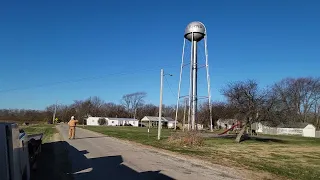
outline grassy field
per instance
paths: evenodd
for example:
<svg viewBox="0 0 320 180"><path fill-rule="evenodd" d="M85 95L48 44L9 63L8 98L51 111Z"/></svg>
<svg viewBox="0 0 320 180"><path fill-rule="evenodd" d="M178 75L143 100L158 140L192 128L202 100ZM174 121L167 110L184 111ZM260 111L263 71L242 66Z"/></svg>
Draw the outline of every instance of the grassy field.
<svg viewBox="0 0 320 180"><path fill-rule="evenodd" d="M307 180L314 179L320 179L320 139L291 136L264 136L267 137L276 138L276 140L248 140L238 144L234 142L234 139L214 138L205 138L203 147L182 147L171 144L166 139L174 132L167 129L162 129L162 139L159 141L156 140L157 134L157 129L151 129L148 137L147 128L121 127L86 127L84 128L114 137L133 141L147 145L197 157L203 159L205 159L214 163L234 167L240 167L252 170L259 170L271 173L280 177L292 179L303 179Z"/></svg>
<svg viewBox="0 0 320 180"><path fill-rule="evenodd" d="M22 129L28 134L33 134L44 133L43 139L43 143L51 142L54 134L58 132L57 131L56 129L53 125L45 124L36 124L38 125L24 126L18 126Z"/></svg>

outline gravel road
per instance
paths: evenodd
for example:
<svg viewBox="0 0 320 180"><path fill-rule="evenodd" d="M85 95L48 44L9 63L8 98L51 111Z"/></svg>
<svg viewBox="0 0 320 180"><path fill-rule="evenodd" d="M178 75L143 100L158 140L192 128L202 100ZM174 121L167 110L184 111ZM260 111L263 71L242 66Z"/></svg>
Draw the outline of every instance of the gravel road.
<svg viewBox="0 0 320 180"><path fill-rule="evenodd" d="M58 125L57 128L65 141L69 143L69 157L72 164L72 172L75 180L110 180L114 179L119 180L126 179L130 180L135 179L160 179L207 180L217 180L246 179L232 168L216 165L204 166L202 165L192 158L188 159L178 157L142 146L102 135L94 132L79 128L76 129L76 139L72 140L68 139L68 125Z"/></svg>

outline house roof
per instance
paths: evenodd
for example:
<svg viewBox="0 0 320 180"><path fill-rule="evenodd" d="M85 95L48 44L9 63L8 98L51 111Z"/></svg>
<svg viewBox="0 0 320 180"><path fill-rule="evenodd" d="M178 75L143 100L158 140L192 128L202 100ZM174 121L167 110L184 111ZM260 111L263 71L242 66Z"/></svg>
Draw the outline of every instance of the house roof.
<svg viewBox="0 0 320 180"><path fill-rule="evenodd" d="M132 118L114 118L110 117L112 118L107 117L106 119L111 120L125 121L139 121L139 120Z"/></svg>
<svg viewBox="0 0 320 180"><path fill-rule="evenodd" d="M95 119L105 118L107 117L93 117L91 116L86 119L90 119L88 118L93 119L91 118Z"/></svg>
<svg viewBox="0 0 320 180"><path fill-rule="evenodd" d="M175 121L173 118L169 117L162 117L168 121Z"/></svg>
<svg viewBox="0 0 320 180"><path fill-rule="evenodd" d="M139 121L139 120L132 118L120 118L106 117L90 117L88 118L93 118L97 120L101 118L105 118L107 120L111 120L126 121Z"/></svg>
<svg viewBox="0 0 320 180"><path fill-rule="evenodd" d="M146 116L141 120L144 121L158 121L159 119L159 117L153 116ZM165 122L172 121L176 121L170 117L162 117L161 120Z"/></svg>

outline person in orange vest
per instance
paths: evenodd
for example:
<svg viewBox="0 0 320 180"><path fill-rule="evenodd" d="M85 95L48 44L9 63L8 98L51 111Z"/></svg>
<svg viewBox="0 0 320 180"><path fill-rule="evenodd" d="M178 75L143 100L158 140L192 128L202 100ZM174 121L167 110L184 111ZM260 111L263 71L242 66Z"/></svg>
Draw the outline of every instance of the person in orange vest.
<svg viewBox="0 0 320 180"><path fill-rule="evenodd" d="M78 120L75 120L74 116L72 116L70 121L68 122L69 128L69 139L75 139L75 133L76 125L78 122Z"/></svg>

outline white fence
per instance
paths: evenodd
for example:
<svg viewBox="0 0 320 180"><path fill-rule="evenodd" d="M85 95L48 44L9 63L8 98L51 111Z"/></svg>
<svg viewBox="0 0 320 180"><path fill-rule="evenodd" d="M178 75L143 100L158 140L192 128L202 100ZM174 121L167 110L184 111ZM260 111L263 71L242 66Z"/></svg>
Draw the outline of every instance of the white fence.
<svg viewBox="0 0 320 180"><path fill-rule="evenodd" d="M303 129L301 128L277 128L277 134L284 135L302 135L303 133Z"/></svg>
<svg viewBox="0 0 320 180"><path fill-rule="evenodd" d="M278 135L302 135L303 133L303 129L299 128L279 128L263 126L262 128L262 132L265 134Z"/></svg>
<svg viewBox="0 0 320 180"><path fill-rule="evenodd" d="M260 126L257 128L258 132L265 134L276 135L299 135L303 136L303 129L301 128L282 128L270 127L261 125L257 125ZM320 138L320 131L315 131L315 136L313 137Z"/></svg>

